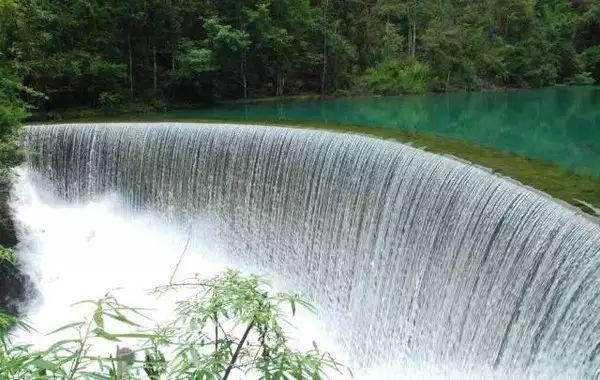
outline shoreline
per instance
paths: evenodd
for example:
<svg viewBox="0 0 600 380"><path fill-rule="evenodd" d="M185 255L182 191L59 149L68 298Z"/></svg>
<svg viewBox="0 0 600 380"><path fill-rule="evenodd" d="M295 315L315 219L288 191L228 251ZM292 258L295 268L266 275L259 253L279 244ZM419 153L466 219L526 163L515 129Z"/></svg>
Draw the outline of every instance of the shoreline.
<svg viewBox="0 0 600 380"><path fill-rule="evenodd" d="M587 85L556 84L552 86L535 87L493 87L475 90L457 89L441 92L427 92L423 94L413 94L407 93L391 95L381 95L364 93L330 94L324 96L318 93L304 93L280 96L267 96L218 100L213 102L181 103L167 103L164 109L155 108L148 102L135 102L125 103L115 110L110 110L106 108L87 106L80 106L35 112L26 119L26 123L32 122L72 120L81 118L96 117L108 117L152 114L156 112L171 112L188 111L218 107L277 103L299 101L338 100L352 98L366 99L389 98L422 97L429 97L448 96L458 94L487 94L524 92L549 89L556 87L572 87L591 86Z"/></svg>

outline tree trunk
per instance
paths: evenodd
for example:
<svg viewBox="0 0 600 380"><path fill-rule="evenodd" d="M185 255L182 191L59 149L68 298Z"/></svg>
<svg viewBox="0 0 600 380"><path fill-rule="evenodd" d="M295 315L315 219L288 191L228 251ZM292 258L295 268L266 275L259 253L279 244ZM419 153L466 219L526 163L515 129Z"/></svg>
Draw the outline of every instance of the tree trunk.
<svg viewBox="0 0 600 380"><path fill-rule="evenodd" d="M153 44L153 87L155 91L156 91L158 87L157 78L157 59L156 46L157 45Z"/></svg>
<svg viewBox="0 0 600 380"><path fill-rule="evenodd" d="M321 95L324 96L326 91L327 69L327 20L328 0L324 0L323 15L323 62L321 78Z"/></svg>
<svg viewBox="0 0 600 380"><path fill-rule="evenodd" d="M416 32L417 34L416 27L416 22L413 18L412 25L412 31L413 29L412 36L412 45L411 58L413 58L414 59L416 55Z"/></svg>
<svg viewBox="0 0 600 380"><path fill-rule="evenodd" d="M174 73L176 66L176 45L177 44L173 43L171 54L171 68Z"/></svg>
<svg viewBox="0 0 600 380"><path fill-rule="evenodd" d="M241 62L240 67L241 71L241 75L243 90L243 99L247 99L248 95L246 67L246 53L243 53Z"/></svg>
<svg viewBox="0 0 600 380"><path fill-rule="evenodd" d="M248 337L248 336L254 325L254 321L252 321L248 326L245 331L240 341L237 346L235 351L231 358L230 362L225 370L223 377L223 380L227 380L236 362L240 352L244 345Z"/></svg>
<svg viewBox="0 0 600 380"><path fill-rule="evenodd" d="M409 17L408 34L408 45L409 55L411 59L414 59L416 55L416 21L413 17Z"/></svg>
<svg viewBox="0 0 600 380"><path fill-rule="evenodd" d="M133 98L133 93L134 89L133 84L133 64L132 51L131 36L128 32L128 44L129 64L129 83L130 97Z"/></svg>
<svg viewBox="0 0 600 380"><path fill-rule="evenodd" d="M283 71L281 69L277 74L277 83L276 96L283 96L284 94L285 79L285 75Z"/></svg>
<svg viewBox="0 0 600 380"><path fill-rule="evenodd" d="M412 59L412 40L413 42L412 35L412 23L410 19L409 18L408 31L407 41L408 45L408 54Z"/></svg>

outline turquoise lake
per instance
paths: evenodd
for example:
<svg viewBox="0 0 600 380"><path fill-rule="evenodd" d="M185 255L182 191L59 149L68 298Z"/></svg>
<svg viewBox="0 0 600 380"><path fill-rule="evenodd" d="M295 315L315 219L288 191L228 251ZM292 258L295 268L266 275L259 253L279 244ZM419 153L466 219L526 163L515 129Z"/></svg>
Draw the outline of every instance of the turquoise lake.
<svg viewBox="0 0 600 380"><path fill-rule="evenodd" d="M437 95L390 97L354 97L319 100L297 100L239 105L230 105L198 110L173 111L155 116L182 119L203 119L272 120L314 122L326 124L364 126L432 133L439 136L458 139L483 145L537 160L558 165L569 170L594 177L600 177L600 86L578 86L574 87L558 87L512 92L478 93L474 92Z"/></svg>

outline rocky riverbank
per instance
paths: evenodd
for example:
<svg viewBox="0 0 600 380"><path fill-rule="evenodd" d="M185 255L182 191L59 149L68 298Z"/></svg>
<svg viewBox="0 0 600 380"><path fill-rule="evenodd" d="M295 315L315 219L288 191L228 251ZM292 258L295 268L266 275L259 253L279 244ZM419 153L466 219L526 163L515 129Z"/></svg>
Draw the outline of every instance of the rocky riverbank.
<svg viewBox="0 0 600 380"><path fill-rule="evenodd" d="M27 299L27 295L31 288L29 279L20 271L18 263L9 262L0 260L0 309L4 309L13 314L18 314L20 311L20 306ZM3 178L0 182L0 245L6 248L12 248L16 246L18 242L17 236L11 216L8 201L10 194L10 181Z"/></svg>

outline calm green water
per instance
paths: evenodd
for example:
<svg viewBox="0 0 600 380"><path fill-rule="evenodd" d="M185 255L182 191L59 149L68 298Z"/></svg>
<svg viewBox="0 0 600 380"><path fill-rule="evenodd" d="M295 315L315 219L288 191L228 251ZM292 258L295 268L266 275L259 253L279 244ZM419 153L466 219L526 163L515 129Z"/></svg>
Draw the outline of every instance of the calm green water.
<svg viewBox="0 0 600 380"><path fill-rule="evenodd" d="M168 116L184 119L202 118L263 119L273 119L289 121L310 121L426 132L477 143L545 162L554 163L570 170L600 178L600 86L583 86L579 87L559 87L517 92L497 93L467 93L443 95L372 98L350 98L319 100L289 101L278 103L226 106L203 110L169 112Z"/></svg>

